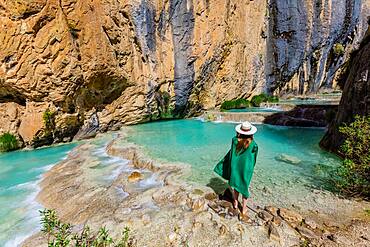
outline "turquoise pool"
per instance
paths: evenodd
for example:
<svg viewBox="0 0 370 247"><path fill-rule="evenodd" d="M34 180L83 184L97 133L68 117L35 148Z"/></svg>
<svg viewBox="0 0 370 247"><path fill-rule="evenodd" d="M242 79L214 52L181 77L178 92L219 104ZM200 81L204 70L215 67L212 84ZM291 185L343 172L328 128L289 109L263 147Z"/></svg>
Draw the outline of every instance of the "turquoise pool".
<svg viewBox="0 0 370 247"><path fill-rule="evenodd" d="M325 129L281 127L265 125L257 125L258 129L255 139L259 146L259 153L254 177L252 183L252 191L256 192L254 197L267 203L270 198L263 198L263 193L258 192L263 191L271 192L273 196L281 196L275 200L285 203L299 199L310 193L313 188L321 188L326 186L325 180L340 161L337 157L320 149L318 143L325 131ZM196 120L180 120L176 121L167 121L144 124L129 127L131 131L128 140L142 146L146 153L156 159L164 161L189 163L192 167L192 173L187 179L193 182L213 187L219 178L213 173L213 167L224 155L229 149L234 132L234 124L222 123L203 122Z"/></svg>
<svg viewBox="0 0 370 247"><path fill-rule="evenodd" d="M54 164L63 159L71 149L78 144L72 143L71 144L61 145L29 151L19 151L8 153L0 153L0 246L6 246L13 247L20 243L23 239L39 229L39 217L38 210L42 207L34 200L39 190L38 183L42 174Z"/></svg>

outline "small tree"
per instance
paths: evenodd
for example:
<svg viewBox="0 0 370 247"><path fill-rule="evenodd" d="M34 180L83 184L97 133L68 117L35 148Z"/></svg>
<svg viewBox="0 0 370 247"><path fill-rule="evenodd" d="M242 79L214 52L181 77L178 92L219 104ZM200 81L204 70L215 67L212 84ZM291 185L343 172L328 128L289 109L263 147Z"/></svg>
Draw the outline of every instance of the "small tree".
<svg viewBox="0 0 370 247"><path fill-rule="evenodd" d="M13 135L7 132L7 133L2 134L0 137L0 152L6 152L15 150L19 148L18 142L17 138Z"/></svg>
<svg viewBox="0 0 370 247"><path fill-rule="evenodd" d="M340 178L337 182L337 187L343 192L352 196L360 196L370 198L370 125L370 116L356 116L355 121L348 125L345 125L338 130L345 136L345 141L341 147L340 152L343 156L344 160L338 171Z"/></svg>

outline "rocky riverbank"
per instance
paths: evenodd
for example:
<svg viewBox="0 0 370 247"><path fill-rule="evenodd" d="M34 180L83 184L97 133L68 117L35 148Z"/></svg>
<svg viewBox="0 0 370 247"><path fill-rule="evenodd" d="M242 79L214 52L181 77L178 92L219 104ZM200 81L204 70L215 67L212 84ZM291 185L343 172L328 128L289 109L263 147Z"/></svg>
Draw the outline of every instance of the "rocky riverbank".
<svg viewBox="0 0 370 247"><path fill-rule="evenodd" d="M253 200L249 202L251 222L247 223L238 220L237 214L225 197L219 197L212 188L188 182L184 179L190 171L190 166L183 164L171 164L158 162L148 158L140 148L126 141L127 130L124 129L118 133L84 143L71 152L67 159L55 166L45 174L38 199L44 207L56 209L62 220L76 225L75 230L81 229L83 224L88 224L94 229L104 225L109 229L113 236L119 235L125 226L131 227L134 246L277 246L299 246L303 244L330 246L368 246L370 242L369 219L363 210L368 204L339 198L328 192L317 190L312 197L305 197L303 202L284 208L272 196L269 204ZM40 232L23 242L23 246L46 246L46 237ZM111 168L112 159L119 159L120 166ZM265 193L268 198L267 192L257 190L252 193Z"/></svg>

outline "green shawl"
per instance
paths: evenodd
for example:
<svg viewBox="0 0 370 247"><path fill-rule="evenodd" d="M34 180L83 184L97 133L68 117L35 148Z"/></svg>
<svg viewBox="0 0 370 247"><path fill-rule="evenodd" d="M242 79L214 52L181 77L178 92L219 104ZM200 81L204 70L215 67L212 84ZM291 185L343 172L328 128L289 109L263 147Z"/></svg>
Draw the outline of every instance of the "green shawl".
<svg viewBox="0 0 370 247"><path fill-rule="evenodd" d="M233 137L232 142L231 148L229 151L221 161L215 166L214 171L219 175L225 179L229 181L229 185L240 193L246 198L250 197L249 188L253 173L258 151L258 147L255 141L253 140L246 150L241 153L236 153L236 148L238 141L237 137Z"/></svg>

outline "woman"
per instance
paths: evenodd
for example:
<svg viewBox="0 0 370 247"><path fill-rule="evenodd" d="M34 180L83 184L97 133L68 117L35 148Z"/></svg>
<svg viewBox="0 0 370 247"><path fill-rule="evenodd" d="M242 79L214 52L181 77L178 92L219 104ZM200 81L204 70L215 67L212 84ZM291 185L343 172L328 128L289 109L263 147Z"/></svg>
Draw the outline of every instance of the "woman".
<svg viewBox="0 0 370 247"><path fill-rule="evenodd" d="M244 123L237 125L235 129L238 135L232 139L232 143L230 151L226 155L215 167L214 171L228 181L233 190L233 194L234 198L233 203L234 208L238 208L238 201L239 193L242 194L243 199L242 204L242 210L241 219L247 219L247 200L250 196L249 187L254 170L258 151L258 147L252 136L257 132L257 128L249 122L244 122Z"/></svg>

